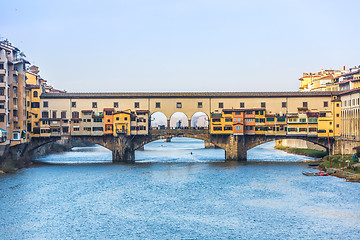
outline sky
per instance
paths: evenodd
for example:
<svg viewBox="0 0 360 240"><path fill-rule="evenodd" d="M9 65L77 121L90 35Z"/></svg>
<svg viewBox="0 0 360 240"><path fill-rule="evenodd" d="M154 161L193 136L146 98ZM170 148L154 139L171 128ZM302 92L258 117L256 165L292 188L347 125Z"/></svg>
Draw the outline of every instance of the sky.
<svg viewBox="0 0 360 240"><path fill-rule="evenodd" d="M7 39L24 52L31 63L39 67L41 76L56 88L70 92L113 92L244 91L297 91L300 85L299 79L303 72L315 72L323 69L337 69L360 65L360 54L359 41L360 37L358 12L360 0L348 0L267 0L247 1L237 0L105 0L18 0L1 2L0 27L0 38Z"/></svg>

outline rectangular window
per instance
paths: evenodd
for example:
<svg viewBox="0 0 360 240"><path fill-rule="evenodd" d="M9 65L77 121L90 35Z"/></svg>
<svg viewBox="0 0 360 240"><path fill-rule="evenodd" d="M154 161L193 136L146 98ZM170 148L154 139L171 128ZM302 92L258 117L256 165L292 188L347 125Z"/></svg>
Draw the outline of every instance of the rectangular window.
<svg viewBox="0 0 360 240"><path fill-rule="evenodd" d="M114 108L118 108L119 106L118 102L114 102L113 104Z"/></svg>
<svg viewBox="0 0 360 240"><path fill-rule="evenodd" d="M303 102L303 107L308 107L308 103L307 102Z"/></svg>
<svg viewBox="0 0 360 240"><path fill-rule="evenodd" d="M299 122L304 123L306 123L306 119L305 118L301 118L300 117Z"/></svg>
<svg viewBox="0 0 360 240"><path fill-rule="evenodd" d="M97 102L92 102L92 108L97 108Z"/></svg>
<svg viewBox="0 0 360 240"><path fill-rule="evenodd" d="M42 114L42 118L48 118L49 116L49 115L48 111L43 111Z"/></svg>
<svg viewBox="0 0 360 240"><path fill-rule="evenodd" d="M282 102L282 108L286 108L287 106L287 102Z"/></svg>
<svg viewBox="0 0 360 240"><path fill-rule="evenodd" d="M240 102L240 108L245 108L245 103L244 102Z"/></svg>
<svg viewBox="0 0 360 240"><path fill-rule="evenodd" d="M38 102L31 102L31 108L39 108L40 103ZM15 99L14 98L14 100L15 100ZM15 104L15 103L14 102L14 104Z"/></svg>
<svg viewBox="0 0 360 240"><path fill-rule="evenodd" d="M72 118L79 118L79 112L75 111L76 112L72 112Z"/></svg>
<svg viewBox="0 0 360 240"><path fill-rule="evenodd" d="M139 108L140 107L140 103L139 102L135 102L134 104L134 108Z"/></svg>
<svg viewBox="0 0 360 240"><path fill-rule="evenodd" d="M202 102L198 102L198 108L202 108L203 106Z"/></svg>
<svg viewBox="0 0 360 240"><path fill-rule="evenodd" d="M52 114L52 118L57 118L57 111L53 111Z"/></svg>
<svg viewBox="0 0 360 240"><path fill-rule="evenodd" d="M156 106L154 107L159 108L161 107L160 102L156 102Z"/></svg>
<svg viewBox="0 0 360 240"><path fill-rule="evenodd" d="M76 108L76 102L72 102L72 108Z"/></svg>
<svg viewBox="0 0 360 240"><path fill-rule="evenodd" d="M0 82L3 83L4 81L4 76L0 75Z"/></svg>
<svg viewBox="0 0 360 240"><path fill-rule="evenodd" d="M328 107L328 102L326 101L324 101L323 104L324 107Z"/></svg>
<svg viewBox="0 0 360 240"><path fill-rule="evenodd" d="M47 108L48 106L48 101L44 101L43 103L43 107Z"/></svg>
<svg viewBox="0 0 360 240"><path fill-rule="evenodd" d="M261 108L266 108L266 103L265 102L261 102Z"/></svg>
<svg viewBox="0 0 360 240"><path fill-rule="evenodd" d="M4 116L5 115L0 115L0 122L4 122L4 118L5 120Z"/></svg>
<svg viewBox="0 0 360 240"><path fill-rule="evenodd" d="M218 107L219 108L224 108L224 106L223 102L219 102Z"/></svg>
<svg viewBox="0 0 360 240"><path fill-rule="evenodd" d="M213 130L216 131L221 131L222 129L222 127L213 127Z"/></svg>
<svg viewBox="0 0 360 240"><path fill-rule="evenodd" d="M61 118L66 118L66 111L62 111L61 114Z"/></svg>
<svg viewBox="0 0 360 240"><path fill-rule="evenodd" d="M176 107L178 108L182 108L182 103L181 102L177 102Z"/></svg>

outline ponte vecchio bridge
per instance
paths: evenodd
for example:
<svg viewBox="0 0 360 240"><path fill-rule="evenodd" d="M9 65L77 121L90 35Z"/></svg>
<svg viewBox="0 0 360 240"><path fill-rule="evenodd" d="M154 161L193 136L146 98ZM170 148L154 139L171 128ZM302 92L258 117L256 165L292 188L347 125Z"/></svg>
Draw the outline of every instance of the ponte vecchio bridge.
<svg viewBox="0 0 360 240"><path fill-rule="evenodd" d="M114 162L131 162L135 160L135 150L152 141L163 138L176 137L187 137L199 139L212 143L225 150L225 160L246 160L248 150L260 144L277 139L289 138L306 140L322 146L329 150L329 142L332 147L339 126L336 119L334 102L337 101L337 92L205 92L199 93L183 92L175 93L59 93L55 94L45 93L41 95L39 125L37 131L33 125L30 132L31 136L30 151L41 145L59 138L65 138L80 139L98 144L112 150ZM210 123L214 115L224 114L225 110L229 112L248 112L256 109L260 112L264 111L263 119L272 119L271 127L264 128L266 121L257 123L255 115L252 121L244 115L241 117L243 124L236 127L236 121L241 119L235 116L220 118L219 122L225 121L232 125L234 129L223 127L218 133L210 124L209 128L191 128L191 118L195 113L202 112L207 115ZM170 120L172 115L177 112L182 112L188 117L188 128L170 129ZM315 132L310 132L311 124L309 118L315 119L321 115L326 120L326 124L331 123L331 131L328 126L326 135L318 133L318 125ZM167 118L167 129L152 129L150 125L151 115L157 112L162 112ZM297 114L298 120L302 113L305 122L296 121L290 124L288 119L293 118ZM282 123L278 122L280 118L285 119ZM308 112L317 113L309 116ZM245 122L249 123L246 131ZM128 130L126 124L130 125ZM244 129L239 132L234 131ZM299 129L293 131L289 129Z"/></svg>

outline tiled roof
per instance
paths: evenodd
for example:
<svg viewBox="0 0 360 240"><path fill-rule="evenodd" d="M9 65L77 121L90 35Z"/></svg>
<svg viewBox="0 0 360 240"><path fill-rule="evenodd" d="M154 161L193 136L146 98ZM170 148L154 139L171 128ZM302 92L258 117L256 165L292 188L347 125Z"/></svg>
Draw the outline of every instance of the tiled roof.
<svg viewBox="0 0 360 240"><path fill-rule="evenodd" d="M310 97L327 96L338 95L338 92L322 91L315 91L311 92L130 92L108 93L101 92L95 93L43 93L40 98L72 98L77 99L83 98L87 99L102 98L206 98L210 97L213 98L237 98L242 97L246 98L273 97Z"/></svg>

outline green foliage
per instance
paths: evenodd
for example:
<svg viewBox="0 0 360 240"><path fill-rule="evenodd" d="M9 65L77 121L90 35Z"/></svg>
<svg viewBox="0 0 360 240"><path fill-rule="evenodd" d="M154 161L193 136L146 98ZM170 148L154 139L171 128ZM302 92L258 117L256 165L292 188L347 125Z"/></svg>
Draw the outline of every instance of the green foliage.
<svg viewBox="0 0 360 240"><path fill-rule="evenodd" d="M293 148L286 147L282 146L275 146L275 149L282 150L287 152L296 154L301 155L303 155L316 158L321 158L325 156L326 156L327 153L324 151L317 150L311 149Z"/></svg>

